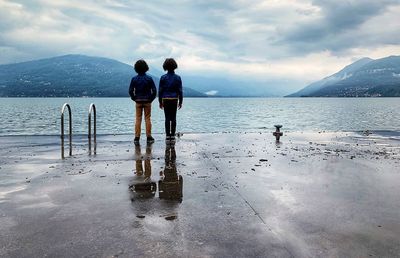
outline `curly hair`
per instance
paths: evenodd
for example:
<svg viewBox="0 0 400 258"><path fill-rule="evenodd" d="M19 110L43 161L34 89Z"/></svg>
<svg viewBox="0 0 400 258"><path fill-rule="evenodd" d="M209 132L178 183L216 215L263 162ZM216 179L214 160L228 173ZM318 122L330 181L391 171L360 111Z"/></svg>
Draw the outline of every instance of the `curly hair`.
<svg viewBox="0 0 400 258"><path fill-rule="evenodd" d="M149 68L146 62L142 59L141 59L137 61L136 62L134 66L134 70L139 74L143 74L146 73L149 69Z"/></svg>
<svg viewBox="0 0 400 258"><path fill-rule="evenodd" d="M163 66L164 71L173 71L178 68L178 66L176 62L173 58L168 58L164 61Z"/></svg>

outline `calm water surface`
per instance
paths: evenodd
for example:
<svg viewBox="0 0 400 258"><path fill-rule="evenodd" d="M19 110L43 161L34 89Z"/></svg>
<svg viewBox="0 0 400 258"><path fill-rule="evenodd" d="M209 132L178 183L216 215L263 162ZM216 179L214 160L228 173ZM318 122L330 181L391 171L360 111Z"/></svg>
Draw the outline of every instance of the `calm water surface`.
<svg viewBox="0 0 400 258"><path fill-rule="evenodd" d="M178 111L178 126L177 131L186 132L235 132L239 131L254 132L271 131L274 124L282 124L285 131L318 131L322 130L333 131L389 130L400 131L400 98L208 98L185 98L182 110ZM60 113L63 103L67 102L71 105L73 116L73 133L78 134L87 134L87 111L90 103L95 103L97 108L97 134L133 134L134 118L134 103L128 98L0 98L0 135L56 135L60 133ZM158 108L158 102L154 101L153 106L152 117L154 133L162 133L164 127L163 123L164 119L163 111Z"/></svg>

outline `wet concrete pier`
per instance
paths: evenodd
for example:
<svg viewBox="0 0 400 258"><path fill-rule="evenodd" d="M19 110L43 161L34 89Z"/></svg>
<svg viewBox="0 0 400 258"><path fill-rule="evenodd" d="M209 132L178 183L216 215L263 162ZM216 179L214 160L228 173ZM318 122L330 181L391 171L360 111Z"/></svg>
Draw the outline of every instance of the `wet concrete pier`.
<svg viewBox="0 0 400 258"><path fill-rule="evenodd" d="M0 257L7 257L249 257L399 257L400 250L400 141L390 136L369 135L365 136L354 133L286 133L278 144L270 132L245 134L185 134L172 146L167 146L160 134L153 145L133 146L132 136L98 136L97 155L87 155L87 137L74 137L74 156L60 160L59 137L41 136L0 137Z"/></svg>

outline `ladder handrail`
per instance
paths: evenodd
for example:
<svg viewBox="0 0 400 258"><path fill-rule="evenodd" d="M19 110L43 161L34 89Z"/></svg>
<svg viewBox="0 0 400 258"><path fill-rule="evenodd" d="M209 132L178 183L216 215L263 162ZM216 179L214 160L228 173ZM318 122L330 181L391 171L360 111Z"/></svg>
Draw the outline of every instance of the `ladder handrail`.
<svg viewBox="0 0 400 258"><path fill-rule="evenodd" d="M94 149L94 154L96 154L96 116L96 108L94 103L91 103L89 107L88 118L88 139L89 151L89 155L91 155L91 117L92 112L93 114L93 134L94 146L93 151Z"/></svg>
<svg viewBox="0 0 400 258"><path fill-rule="evenodd" d="M65 158L64 153L64 113L66 108L68 109L69 119L69 156L72 156L72 114L70 106L68 103L64 103L61 110L61 158L63 159Z"/></svg>

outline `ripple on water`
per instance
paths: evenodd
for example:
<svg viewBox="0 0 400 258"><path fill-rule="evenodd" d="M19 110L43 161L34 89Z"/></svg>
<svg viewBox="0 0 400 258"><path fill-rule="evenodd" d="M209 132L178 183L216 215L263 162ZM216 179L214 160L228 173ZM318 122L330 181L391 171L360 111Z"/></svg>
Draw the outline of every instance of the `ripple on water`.
<svg viewBox="0 0 400 258"><path fill-rule="evenodd" d="M400 120L397 115L400 108L400 98L209 98L187 98L184 102L184 108L178 112L178 131L191 132L253 131L253 132L274 130L273 124L284 124L284 131L317 131L324 130L329 131L400 130ZM128 134L133 132L135 110L132 101L128 98L0 98L0 115L2 122L0 126L0 135L52 135L59 134L60 126L60 110L63 103L67 102L71 104L73 115L73 134L87 134L87 112L90 103L95 103L97 108L97 133L102 134ZM152 113L153 133L164 133L164 112L158 108L156 101L152 105ZM142 129L146 129L143 124Z"/></svg>

